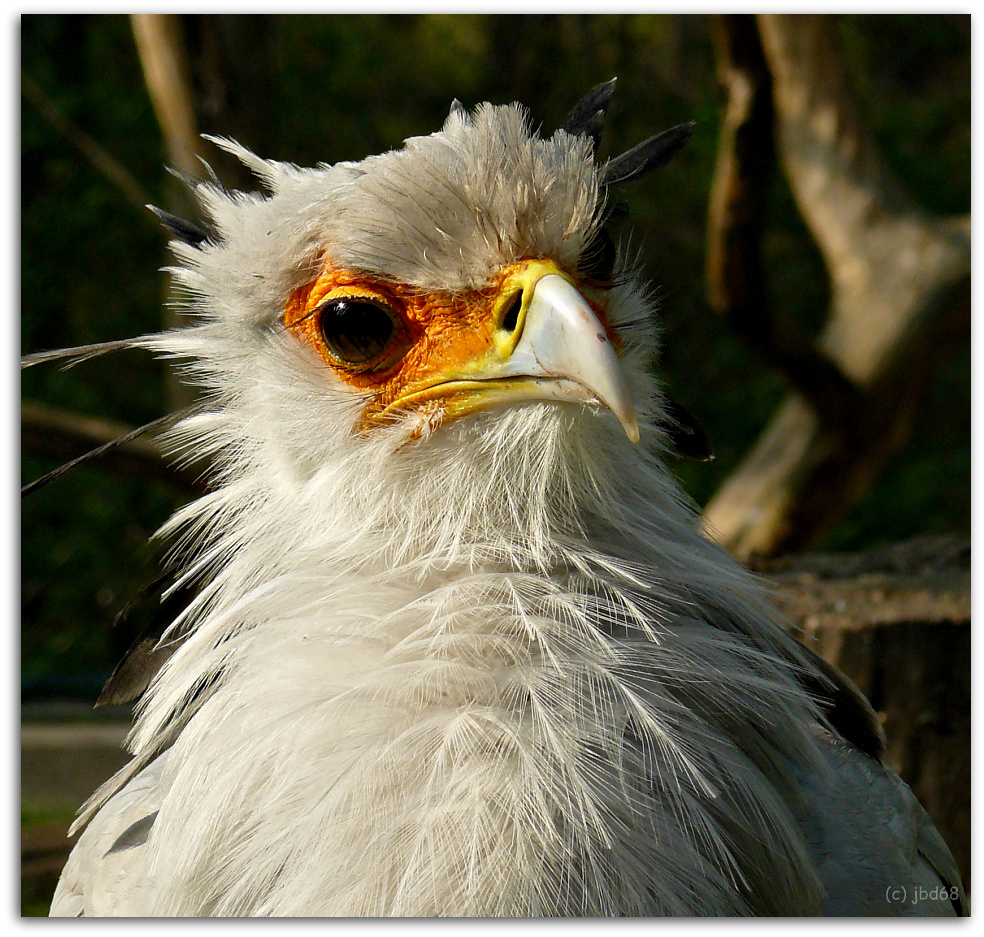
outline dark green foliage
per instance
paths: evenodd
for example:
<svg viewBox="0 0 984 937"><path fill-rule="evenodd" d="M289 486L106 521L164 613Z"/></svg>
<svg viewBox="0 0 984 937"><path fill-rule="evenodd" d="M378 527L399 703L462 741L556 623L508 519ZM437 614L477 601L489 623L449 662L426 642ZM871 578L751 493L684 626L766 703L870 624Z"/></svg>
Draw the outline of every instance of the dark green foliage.
<svg viewBox="0 0 984 937"><path fill-rule="evenodd" d="M595 84L619 76L599 148L602 159L622 152L655 133L694 119L695 135L667 167L625 187L630 223L612 224L616 240L632 229L631 251L641 253L658 288L664 341L658 367L667 388L708 429L718 458L708 464L673 462L697 502L706 500L751 444L785 391L784 384L707 310L703 292L704 226L716 151L720 101L705 16L368 16L187 17L189 53L202 86L201 130L236 137L262 155L304 164L361 158L438 128L456 96L465 105L522 100L547 133L560 126L577 100ZM23 99L22 108L22 351L134 336L161 327L166 255L160 224L150 212L138 211ZM28 689L44 675L91 675L91 698L142 622L112 630L113 615L157 570L146 539L182 499L175 487L89 468L59 481L25 502L22 515L23 665ZM930 211L969 211L970 17L851 16L840 25L862 109L908 192ZM174 186L162 169L167 161L126 16L31 15L22 17L21 67L72 121L111 152L147 190L148 199L167 208ZM829 542L852 549L923 532L969 529L969 353L945 370L928 396L910 445ZM169 406L163 370L141 352L126 352L63 371L51 364L24 372L23 397L136 425L161 415ZM780 176L773 185L765 262L772 301L813 333L821 327L829 295L825 270ZM22 470L28 481L54 465L27 455ZM240 185L249 181L219 161L216 168Z"/></svg>
<svg viewBox="0 0 984 937"><path fill-rule="evenodd" d="M846 49L850 76L861 102L863 116L874 131L908 193L929 212L956 213L970 211L970 124L971 84L969 78L971 19L966 15L926 16L906 15L842 17L840 34Z"/></svg>
<svg viewBox="0 0 984 937"><path fill-rule="evenodd" d="M22 273L21 352L127 337L161 328L164 279L157 271L164 261L164 241L154 216L136 209L24 100L22 108ZM22 503L22 655L25 689L54 677L88 693L129 641L111 628L115 612L146 572L147 538L180 502L169 486L88 469L73 473ZM39 84L62 112L121 161L157 198L163 175L160 139L125 16L25 16L22 20L22 66L25 74ZM22 373L22 396L91 415L109 417L137 425L160 415L167 407L161 369L144 353L126 352L65 371L49 364ZM22 481L31 481L57 464L27 455L22 459Z"/></svg>

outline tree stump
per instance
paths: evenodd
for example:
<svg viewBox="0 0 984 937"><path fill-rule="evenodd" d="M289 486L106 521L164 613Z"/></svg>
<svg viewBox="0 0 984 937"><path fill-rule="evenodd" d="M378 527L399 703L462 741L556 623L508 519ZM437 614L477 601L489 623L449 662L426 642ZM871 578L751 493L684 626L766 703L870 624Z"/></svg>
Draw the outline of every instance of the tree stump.
<svg viewBox="0 0 984 937"><path fill-rule="evenodd" d="M778 588L777 603L805 642L846 673L868 698L881 719L887 735L887 760L916 793L953 853L969 890L971 871L971 747L970 540L960 537L924 537L861 554L797 556L758 565L759 570Z"/></svg>

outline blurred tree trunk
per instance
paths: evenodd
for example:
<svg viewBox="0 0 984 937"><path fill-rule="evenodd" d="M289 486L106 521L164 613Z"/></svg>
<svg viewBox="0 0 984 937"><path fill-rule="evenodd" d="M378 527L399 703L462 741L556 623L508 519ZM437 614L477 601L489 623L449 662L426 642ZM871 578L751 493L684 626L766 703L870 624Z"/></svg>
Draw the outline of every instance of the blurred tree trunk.
<svg viewBox="0 0 984 937"><path fill-rule="evenodd" d="M203 160L209 164L227 187L245 187L249 177L240 164L201 136L201 132L219 133L241 139L258 151L271 149L276 132L271 126L265 90L273 73L271 17L250 15L187 15L135 14L131 16L133 31L149 94L155 110L172 167L196 179L204 174ZM185 212L195 207L183 187L174 197L185 200Z"/></svg>
<svg viewBox="0 0 984 937"><path fill-rule="evenodd" d="M197 176L201 170L200 158L206 155L199 133L191 78L185 46L183 28L180 16L159 14L131 14L133 33L147 88L162 134L171 168L191 176ZM175 410L189 404L193 398L191 390L179 380L173 370L167 369L165 381L169 407ZM193 202L182 185L172 184L168 188L166 209L179 217L188 217ZM164 283L163 324L166 329L179 327L181 323L173 285L169 276Z"/></svg>
<svg viewBox="0 0 984 937"><path fill-rule="evenodd" d="M266 117L263 90L268 84L266 77L271 73L269 16L133 14L130 22L148 90L167 150L170 167L191 179L206 175L206 163L228 188L246 188L249 176L242 166L201 135L202 129L246 138L257 148L268 134L261 133ZM198 209L187 187L176 180L168 189L166 209L179 217L193 217ZM192 391L169 372L167 387L170 406L176 409L191 403ZM168 277L164 306L164 327L180 326L180 306Z"/></svg>
<svg viewBox="0 0 984 937"><path fill-rule="evenodd" d="M200 171L199 155L205 155L199 134L194 94L185 46L183 25L179 16L158 14L132 14L131 19L134 36L149 95L160 125L171 165L182 172L194 175Z"/></svg>
<svg viewBox="0 0 984 937"><path fill-rule="evenodd" d="M729 100L709 214L708 280L710 303L784 372L793 389L747 456L706 506L704 520L709 533L740 558L806 549L831 529L859 499L907 439L917 399L950 350L970 334L970 219L928 217L912 203L885 163L852 98L830 16L722 16L716 23L719 75ZM778 131L778 152L798 206L823 256L831 278L832 300L825 328L814 344L767 304L759 252L772 147L772 111Z"/></svg>

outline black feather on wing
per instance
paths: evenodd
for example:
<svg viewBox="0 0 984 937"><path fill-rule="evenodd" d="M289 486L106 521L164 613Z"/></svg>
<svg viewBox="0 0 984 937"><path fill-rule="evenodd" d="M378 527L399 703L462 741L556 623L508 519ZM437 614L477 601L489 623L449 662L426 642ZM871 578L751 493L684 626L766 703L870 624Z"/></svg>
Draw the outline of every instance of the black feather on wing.
<svg viewBox="0 0 984 937"><path fill-rule="evenodd" d="M141 697L152 679L182 643L183 637L177 636L162 645L161 640L166 630L195 595L193 587L185 585L168 594L166 586L171 582L171 573L164 573L145 585L117 615L114 627L120 626L139 603L156 600L159 604L149 624L140 632L106 682L94 706L119 705L135 701Z"/></svg>
<svg viewBox="0 0 984 937"><path fill-rule="evenodd" d="M804 651L818 671L817 675L801 673L799 679L804 686L819 703L829 726L844 739L869 756L880 761L885 757L886 743L884 730L873 708L857 686L842 672L804 644Z"/></svg>
<svg viewBox="0 0 984 937"><path fill-rule="evenodd" d="M664 412L666 416L664 427L672 451L677 455L701 461L712 461L715 457L712 443L708 434L697 418L687 408L667 396L664 400Z"/></svg>

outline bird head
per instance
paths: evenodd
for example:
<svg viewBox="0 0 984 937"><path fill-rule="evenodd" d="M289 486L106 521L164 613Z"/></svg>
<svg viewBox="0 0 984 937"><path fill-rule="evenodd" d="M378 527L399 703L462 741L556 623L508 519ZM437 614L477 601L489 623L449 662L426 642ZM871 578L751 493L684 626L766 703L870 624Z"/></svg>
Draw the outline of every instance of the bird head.
<svg viewBox="0 0 984 937"><path fill-rule="evenodd" d="M609 486L612 465L646 456L630 453L644 432L654 439L661 412L649 368L655 346L652 303L647 289L607 228L614 186L666 161L689 137L691 124L675 128L610 161L596 159L601 120L614 84L594 88L552 137L538 135L520 105L481 105L470 115L456 101L442 130L366 160L307 169L260 158L231 140L214 140L254 172L266 190L258 194L229 193L210 181L194 186L209 227L208 233L170 220L180 265L171 272L190 296L199 324L157 340L166 352L183 357L218 407L183 428L210 443L227 478L251 478L271 492L299 486L347 516L385 514L390 533L397 512L416 530L421 520L456 515L460 530L502 529L502 511L523 530L518 540L537 541L546 515L576 514L584 492ZM447 507L458 493L469 503Z"/></svg>

